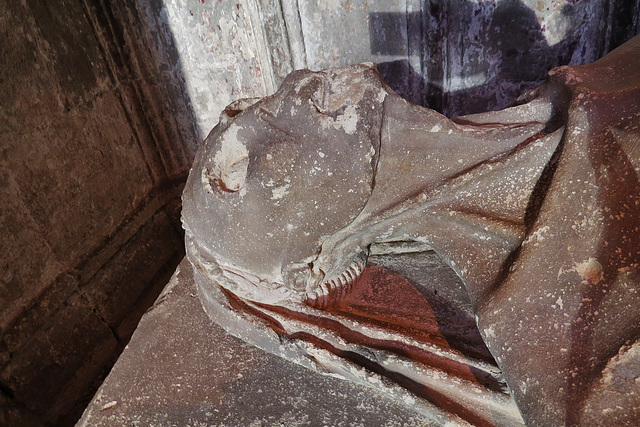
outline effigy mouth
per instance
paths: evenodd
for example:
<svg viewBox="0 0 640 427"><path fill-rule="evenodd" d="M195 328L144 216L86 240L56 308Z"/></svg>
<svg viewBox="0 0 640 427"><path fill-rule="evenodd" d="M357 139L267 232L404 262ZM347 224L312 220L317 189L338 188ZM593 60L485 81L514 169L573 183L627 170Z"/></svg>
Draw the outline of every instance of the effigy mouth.
<svg viewBox="0 0 640 427"><path fill-rule="evenodd" d="M351 264L338 276L325 281L325 274L321 270L318 275L319 277L305 294L305 303L315 308L324 309L341 301L347 296L355 282L360 278L366 267L366 262L360 260L356 260ZM319 285L314 284L319 282Z"/></svg>

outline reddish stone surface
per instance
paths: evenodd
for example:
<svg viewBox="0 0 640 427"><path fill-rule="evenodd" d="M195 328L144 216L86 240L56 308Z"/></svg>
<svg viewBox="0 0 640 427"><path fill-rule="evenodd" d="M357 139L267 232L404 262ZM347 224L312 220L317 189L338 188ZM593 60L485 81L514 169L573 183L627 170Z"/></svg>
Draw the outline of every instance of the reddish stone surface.
<svg viewBox="0 0 640 427"><path fill-rule="evenodd" d="M335 306L330 309L338 313L347 314L387 324L390 327L402 327L412 330L416 333L426 333L436 338L443 339L438 329L438 321L434 312L428 301L424 297L407 279L380 266L370 266L365 269L362 275L354 284L348 295Z"/></svg>

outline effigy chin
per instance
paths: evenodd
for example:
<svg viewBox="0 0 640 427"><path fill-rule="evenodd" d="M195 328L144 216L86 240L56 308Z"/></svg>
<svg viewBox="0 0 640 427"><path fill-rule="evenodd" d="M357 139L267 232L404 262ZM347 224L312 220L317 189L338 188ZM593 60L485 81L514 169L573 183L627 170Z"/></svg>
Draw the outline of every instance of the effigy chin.
<svg viewBox="0 0 640 427"><path fill-rule="evenodd" d="M189 259L201 301L208 315L234 336L308 368L377 388L443 425L637 425L640 415L640 40L636 37L592 65L556 67L542 86L523 97L520 104L504 110L449 119L435 112L406 102L387 87L373 65L364 64L318 72L297 71L289 75L274 96L240 101L229 106L198 152L183 195L183 218Z"/></svg>

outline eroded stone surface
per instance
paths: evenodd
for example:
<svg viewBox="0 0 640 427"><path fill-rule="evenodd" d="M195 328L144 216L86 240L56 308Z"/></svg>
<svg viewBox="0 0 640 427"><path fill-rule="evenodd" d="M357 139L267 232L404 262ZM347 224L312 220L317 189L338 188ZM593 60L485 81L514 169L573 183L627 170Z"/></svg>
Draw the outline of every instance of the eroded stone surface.
<svg viewBox="0 0 640 427"><path fill-rule="evenodd" d="M180 62L171 47L169 28L160 28L160 2L24 2L0 3L0 47L2 59L0 75L0 361L0 425L48 425L67 426L74 423L131 334L143 312L153 301L184 253L176 207L196 147L197 135L187 97L182 89Z"/></svg>
<svg viewBox="0 0 640 427"><path fill-rule="evenodd" d="M387 335L408 316L376 325L335 312L356 290L372 245L401 241L426 243L450 265L463 282L483 339L503 372L525 421L530 425L588 424L598 406L598 421L615 423L627 419L630 412L614 410L619 400L611 392L618 365L634 367L620 349L636 341L640 332L639 292L640 171L640 38L636 38L592 65L558 68L528 102L510 109L450 120L432 111L411 105L388 90L369 65L315 73L302 71L291 75L275 95L224 116L198 155L184 195L183 221L187 232L187 248L205 309L229 330L251 342L287 357L278 344L261 341L258 330L237 322L224 310L254 313L282 335L312 343L338 355L375 353L376 363L398 356L398 348L378 348L385 335L410 347L408 367L400 376L386 375L408 388L407 377L428 388L428 379L411 377L423 367L415 352L434 340L413 342L415 335ZM470 400L458 406L443 403L427 393L426 398L468 423L475 421ZM638 388L631 388L626 399L639 404ZM225 289L231 303L223 302L217 284ZM359 301L371 309L374 299L364 296ZM375 366L356 357L360 364L375 371ZM394 310L390 300L385 317ZM379 279L388 287L396 282ZM492 396L483 402L500 401Z"/></svg>
<svg viewBox="0 0 640 427"><path fill-rule="evenodd" d="M207 317L197 297L191 269L186 260L179 267L160 298L143 318L130 343L99 390L77 425L81 427L145 425L168 426L306 426L328 425L335 426L381 426L394 427L407 426L420 427L441 425L416 411L404 401L397 401L368 387L317 373L256 348L231 336ZM264 340L277 335L273 331L263 330Z"/></svg>

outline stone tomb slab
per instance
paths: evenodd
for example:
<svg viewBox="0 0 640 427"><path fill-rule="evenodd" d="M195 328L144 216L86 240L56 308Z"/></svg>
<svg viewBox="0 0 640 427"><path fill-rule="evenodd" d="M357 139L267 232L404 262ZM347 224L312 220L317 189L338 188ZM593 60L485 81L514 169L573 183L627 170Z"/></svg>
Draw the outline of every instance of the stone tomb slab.
<svg viewBox="0 0 640 427"><path fill-rule="evenodd" d="M436 425L433 421L407 404L372 388L313 371L249 345L227 333L206 315L197 296L190 265L184 260L155 304L144 316L127 347L85 411L77 426L279 426L329 425L336 426L421 426Z"/></svg>

